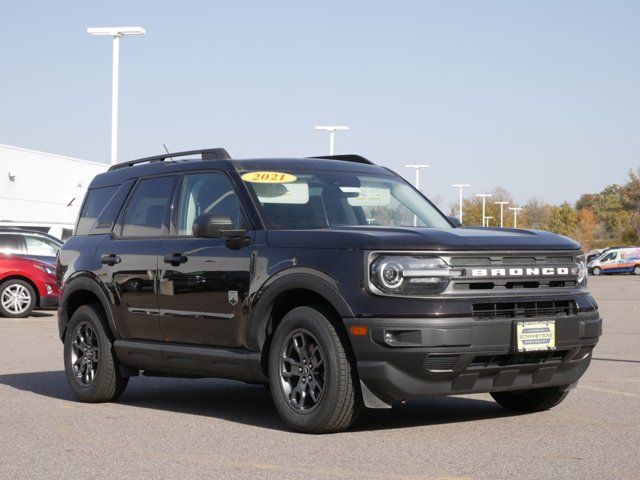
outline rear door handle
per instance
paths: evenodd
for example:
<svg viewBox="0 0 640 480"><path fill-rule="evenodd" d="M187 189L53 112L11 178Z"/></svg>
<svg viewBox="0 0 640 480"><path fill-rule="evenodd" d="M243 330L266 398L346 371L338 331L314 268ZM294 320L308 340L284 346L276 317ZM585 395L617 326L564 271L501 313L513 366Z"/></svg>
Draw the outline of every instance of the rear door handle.
<svg viewBox="0 0 640 480"><path fill-rule="evenodd" d="M107 265L112 266L121 262L121 258L117 255L113 253L109 254L105 254L101 256L101 263Z"/></svg>
<svg viewBox="0 0 640 480"><path fill-rule="evenodd" d="M180 253L175 253L170 255L166 255L164 258L164 262L172 265L173 266L177 266L181 264L186 263L188 259L188 257Z"/></svg>

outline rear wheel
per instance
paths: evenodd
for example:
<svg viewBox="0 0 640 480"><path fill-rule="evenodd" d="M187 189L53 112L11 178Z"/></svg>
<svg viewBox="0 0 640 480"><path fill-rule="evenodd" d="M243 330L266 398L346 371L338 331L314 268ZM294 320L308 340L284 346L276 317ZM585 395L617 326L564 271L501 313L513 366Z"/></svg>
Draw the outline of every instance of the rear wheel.
<svg viewBox="0 0 640 480"><path fill-rule="evenodd" d="M305 307L296 308L287 313L276 330L271 346L269 360L269 381L274 402L279 413L285 422L294 429L306 433L327 433L345 430L355 421L362 405L355 368L349 357L338 331L331 321L332 313L322 306Z"/></svg>
<svg viewBox="0 0 640 480"><path fill-rule="evenodd" d="M496 402L506 409L517 412L534 412L546 410L554 407L564 400L569 392L567 386L560 386L556 387L550 387L535 389L505 392L490 393Z"/></svg>
<svg viewBox="0 0 640 480"><path fill-rule="evenodd" d="M593 275L598 276L602 274L602 271L600 267L594 267L592 273L593 271Z"/></svg>
<svg viewBox="0 0 640 480"><path fill-rule="evenodd" d="M103 321L103 313L99 306L91 304L79 307L74 313L67 328L64 344L64 359L66 378L71 389L79 400L85 402L107 402L115 400L122 394L128 383L128 379L120 374L117 362L114 356L111 342L106 333Z"/></svg>
<svg viewBox="0 0 640 480"><path fill-rule="evenodd" d="M0 285L0 315L11 318L27 317L36 305L36 294L32 286L25 280L8 280Z"/></svg>

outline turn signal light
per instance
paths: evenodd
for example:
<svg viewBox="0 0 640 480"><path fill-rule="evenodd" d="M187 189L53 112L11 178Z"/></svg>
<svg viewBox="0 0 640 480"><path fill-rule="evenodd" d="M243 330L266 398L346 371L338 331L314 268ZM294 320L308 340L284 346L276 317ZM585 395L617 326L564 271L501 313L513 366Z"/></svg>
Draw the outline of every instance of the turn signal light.
<svg viewBox="0 0 640 480"><path fill-rule="evenodd" d="M350 331L353 336L366 336L368 332L368 330L367 326L350 326Z"/></svg>

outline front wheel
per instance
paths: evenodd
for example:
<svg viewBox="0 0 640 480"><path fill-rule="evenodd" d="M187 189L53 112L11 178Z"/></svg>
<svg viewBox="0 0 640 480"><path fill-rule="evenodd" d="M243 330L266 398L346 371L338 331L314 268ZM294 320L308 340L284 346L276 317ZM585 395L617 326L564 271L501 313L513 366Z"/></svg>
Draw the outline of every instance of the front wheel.
<svg viewBox="0 0 640 480"><path fill-rule="evenodd" d="M342 431L346 429L355 421L362 405L355 368L345 347L346 339L342 339L338 331L331 321L332 313L323 306L297 307L286 314L275 332L269 355L269 381L274 402L279 413L285 422L295 430L307 433L326 433Z"/></svg>
<svg viewBox="0 0 640 480"><path fill-rule="evenodd" d="M640 276L640 265L636 265L633 270L633 274L636 275Z"/></svg>
<svg viewBox="0 0 640 480"><path fill-rule="evenodd" d="M95 305L85 305L78 308L74 313L67 328L64 343L64 362L67 381L72 391L80 401L93 403L100 402L107 402L115 400L122 394L128 383L128 378L121 375L113 351L112 344L106 333L103 321L104 316L99 306Z"/></svg>
<svg viewBox="0 0 640 480"><path fill-rule="evenodd" d="M0 285L0 315L11 318L27 317L36 305L36 294L32 286L27 281L15 279L17 280L8 280Z"/></svg>
<svg viewBox="0 0 640 480"><path fill-rule="evenodd" d="M602 271L600 267L594 267L592 273L594 274L592 275L598 276L602 274Z"/></svg>
<svg viewBox="0 0 640 480"><path fill-rule="evenodd" d="M562 402L567 396L569 391L566 386L559 386L557 387L550 387L526 390L501 392L495 392L491 394L495 401L504 408L516 412L536 412L550 409Z"/></svg>

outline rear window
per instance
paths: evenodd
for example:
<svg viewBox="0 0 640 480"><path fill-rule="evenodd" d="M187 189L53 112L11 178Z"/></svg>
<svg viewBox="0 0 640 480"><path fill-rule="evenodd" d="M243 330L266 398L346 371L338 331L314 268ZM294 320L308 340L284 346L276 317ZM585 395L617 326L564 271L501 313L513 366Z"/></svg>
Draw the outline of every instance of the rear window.
<svg viewBox="0 0 640 480"><path fill-rule="evenodd" d="M20 253L24 253L26 249L24 240L23 236L14 234L8 234L0 233L0 253L13 254Z"/></svg>

